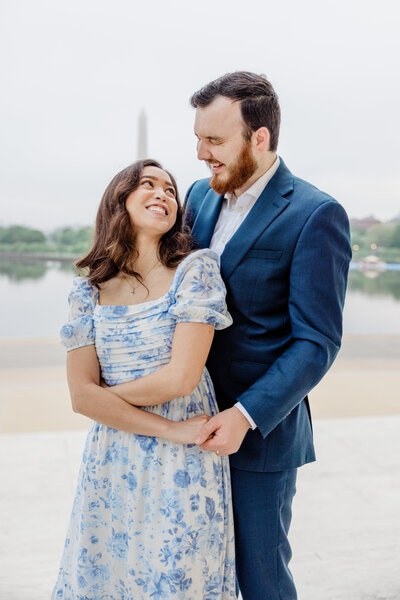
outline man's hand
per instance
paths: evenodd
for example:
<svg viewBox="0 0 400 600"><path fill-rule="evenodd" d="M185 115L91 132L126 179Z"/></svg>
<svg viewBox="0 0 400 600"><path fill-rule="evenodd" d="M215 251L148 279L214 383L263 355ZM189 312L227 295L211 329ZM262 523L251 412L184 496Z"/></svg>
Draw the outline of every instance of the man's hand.
<svg viewBox="0 0 400 600"><path fill-rule="evenodd" d="M250 424L240 410L235 407L232 407L214 416L203 426L199 435L196 439L196 444L201 445L204 451L218 452L219 456L232 454L238 451L247 432L250 428Z"/></svg>

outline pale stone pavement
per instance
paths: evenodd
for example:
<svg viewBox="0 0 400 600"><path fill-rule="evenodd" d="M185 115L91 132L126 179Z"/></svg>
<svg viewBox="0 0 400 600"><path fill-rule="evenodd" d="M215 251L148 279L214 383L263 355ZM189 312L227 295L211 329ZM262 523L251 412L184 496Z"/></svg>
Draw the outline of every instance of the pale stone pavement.
<svg viewBox="0 0 400 600"><path fill-rule="evenodd" d="M311 395L311 401L318 461L300 469L293 509L293 523L290 535L293 549L292 570L297 584L300 600L400 600L400 370L400 336L345 336L342 350L333 367ZM49 600L61 556L88 420L71 411L65 376L65 353L57 340L0 340L0 600Z"/></svg>
<svg viewBox="0 0 400 600"><path fill-rule="evenodd" d="M399 502L400 494L399 460L400 454L400 415L346 419L318 419L314 424L318 461L300 469L291 534L293 551L292 570L296 580L300 600L400 600L400 578L399 574L400 536ZM68 519L85 435L84 431L0 434L0 462L1 482L0 505L0 600L48 600L56 577Z"/></svg>

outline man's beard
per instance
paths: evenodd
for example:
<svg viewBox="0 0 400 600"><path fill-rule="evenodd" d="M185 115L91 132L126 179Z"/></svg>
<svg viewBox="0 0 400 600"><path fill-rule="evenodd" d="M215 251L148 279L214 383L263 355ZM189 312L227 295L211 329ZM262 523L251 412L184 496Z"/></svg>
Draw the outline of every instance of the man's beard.
<svg viewBox="0 0 400 600"><path fill-rule="evenodd" d="M228 177L221 177L218 173L212 176L210 182L211 187L220 195L224 195L229 192L231 193L241 188L246 182L255 172L257 168L257 164L253 157L251 150L251 145L249 142L245 142L239 155L235 163L231 167L225 166L228 171Z"/></svg>

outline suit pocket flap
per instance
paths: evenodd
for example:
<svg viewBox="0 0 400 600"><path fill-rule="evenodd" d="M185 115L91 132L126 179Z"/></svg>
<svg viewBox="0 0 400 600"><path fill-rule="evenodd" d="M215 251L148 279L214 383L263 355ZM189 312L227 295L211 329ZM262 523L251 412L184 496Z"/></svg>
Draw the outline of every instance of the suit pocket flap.
<svg viewBox="0 0 400 600"><path fill-rule="evenodd" d="M273 250L261 249L253 248L246 254L246 258L260 258L266 260L272 260L279 261L284 251L278 250Z"/></svg>
<svg viewBox="0 0 400 600"><path fill-rule="evenodd" d="M233 380L242 383L252 384L260 377L266 373L268 369L271 365L269 364L256 362L237 360L231 360L230 371L230 375Z"/></svg>

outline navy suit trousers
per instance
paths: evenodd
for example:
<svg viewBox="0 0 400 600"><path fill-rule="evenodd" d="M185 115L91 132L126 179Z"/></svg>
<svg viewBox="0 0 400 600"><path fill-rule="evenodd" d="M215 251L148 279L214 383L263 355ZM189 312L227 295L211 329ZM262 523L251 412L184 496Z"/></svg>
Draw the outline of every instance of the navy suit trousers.
<svg viewBox="0 0 400 600"><path fill-rule="evenodd" d="M292 501L296 491L296 481L297 469L274 472L252 472L231 468L231 473L236 545L236 563L237 577L243 600L298 600L291 573L288 566L291 556L291 549L287 538L292 514Z"/></svg>

